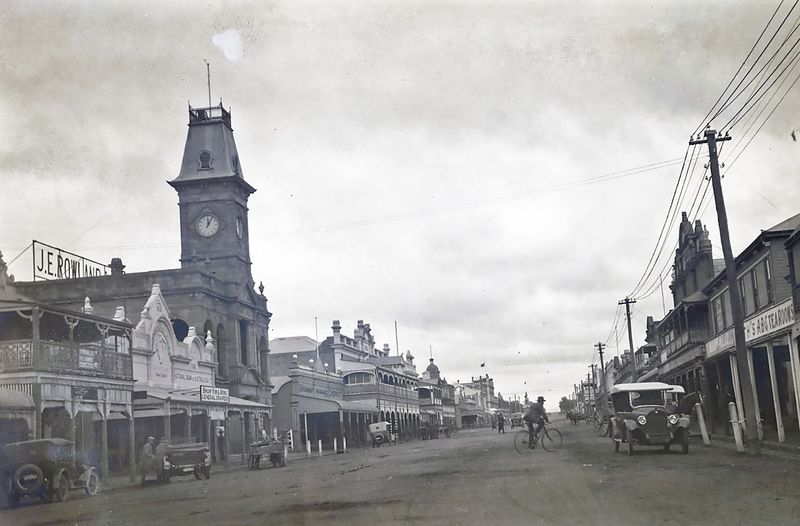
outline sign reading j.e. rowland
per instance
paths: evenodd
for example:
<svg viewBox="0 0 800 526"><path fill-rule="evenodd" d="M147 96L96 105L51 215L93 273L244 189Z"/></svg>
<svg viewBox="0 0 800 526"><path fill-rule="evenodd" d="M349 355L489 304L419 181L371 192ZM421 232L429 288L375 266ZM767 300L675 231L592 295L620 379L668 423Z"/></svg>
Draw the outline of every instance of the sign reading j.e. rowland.
<svg viewBox="0 0 800 526"><path fill-rule="evenodd" d="M201 402L223 403L228 404L229 402L229 391L225 388L221 388L205 386L200 386L200 398Z"/></svg>
<svg viewBox="0 0 800 526"><path fill-rule="evenodd" d="M34 267L33 278L47 280L80 278L105 275L109 273L109 267L104 264L91 260L70 252L33 240L33 263Z"/></svg>

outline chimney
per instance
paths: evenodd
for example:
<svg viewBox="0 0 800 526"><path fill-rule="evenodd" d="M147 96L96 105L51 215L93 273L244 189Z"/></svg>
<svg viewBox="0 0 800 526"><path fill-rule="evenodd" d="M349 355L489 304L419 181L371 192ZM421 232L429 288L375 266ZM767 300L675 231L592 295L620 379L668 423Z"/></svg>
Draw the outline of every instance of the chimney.
<svg viewBox="0 0 800 526"><path fill-rule="evenodd" d="M333 338L333 343L336 344L341 343L341 332L340 334L341 329L340 320L333 320L332 324Z"/></svg>
<svg viewBox="0 0 800 526"><path fill-rule="evenodd" d="M384 343L383 346L383 352L384 356L389 356L390 352L390 347L388 343Z"/></svg>
<svg viewBox="0 0 800 526"><path fill-rule="evenodd" d="M120 275L124 274L124 270L125 266L122 262L121 258L112 258L111 262L109 266L111 271L111 275Z"/></svg>

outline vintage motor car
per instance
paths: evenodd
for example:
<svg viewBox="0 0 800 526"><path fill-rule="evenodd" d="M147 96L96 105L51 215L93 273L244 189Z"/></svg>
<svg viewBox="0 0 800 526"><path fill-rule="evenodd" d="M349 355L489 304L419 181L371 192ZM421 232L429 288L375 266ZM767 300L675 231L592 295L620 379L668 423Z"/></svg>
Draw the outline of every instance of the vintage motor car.
<svg viewBox="0 0 800 526"><path fill-rule="evenodd" d="M389 443L396 443L397 439L396 434L391 433L391 423L383 421L385 422L379 422L373 423L368 426L370 434L372 438L372 447L379 447L384 444Z"/></svg>
<svg viewBox="0 0 800 526"><path fill-rule="evenodd" d="M163 459L162 469L158 473L158 481L168 483L171 477L175 476L192 475L198 480L209 479L211 475L211 456L208 443L190 443L188 444L182 444L170 445L167 449Z"/></svg>
<svg viewBox="0 0 800 526"><path fill-rule="evenodd" d="M612 427L611 434L615 452L619 451L620 445L625 442L629 456L633 454L636 445L649 446L661 446L668 452L672 444L680 444L683 454L689 453L689 434L690 416L676 412L672 405L667 405L665 396L672 386L659 382L642 382L640 383L627 383L614 385L610 391L612 397L614 413L611 419Z"/></svg>
<svg viewBox="0 0 800 526"><path fill-rule="evenodd" d="M95 467L76 460L73 450L73 442L58 438L51 438L8 443L0 452L0 470L2 471L3 489L10 507L16 507L24 497L38 497L44 501L61 502L66 500L70 489L83 489L87 495L94 496L100 492L100 480Z"/></svg>
<svg viewBox="0 0 800 526"><path fill-rule="evenodd" d="M523 425L523 413L512 413L510 417L511 424L511 428L518 427L522 427Z"/></svg>

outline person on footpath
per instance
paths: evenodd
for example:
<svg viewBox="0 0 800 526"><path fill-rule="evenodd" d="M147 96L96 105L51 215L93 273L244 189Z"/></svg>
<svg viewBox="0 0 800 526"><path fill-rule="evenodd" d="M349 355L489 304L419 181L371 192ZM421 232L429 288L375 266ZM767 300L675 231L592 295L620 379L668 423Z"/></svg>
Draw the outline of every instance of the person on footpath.
<svg viewBox="0 0 800 526"><path fill-rule="evenodd" d="M155 438L152 436L148 436L141 452L140 459L140 467L141 485L144 486L146 482L146 477L147 473L153 470L155 466L156 452Z"/></svg>
<svg viewBox="0 0 800 526"><path fill-rule="evenodd" d="M505 419L504 414L500 413L497 418L498 418L497 422L498 428L498 434L502 433L505 434L504 425Z"/></svg>

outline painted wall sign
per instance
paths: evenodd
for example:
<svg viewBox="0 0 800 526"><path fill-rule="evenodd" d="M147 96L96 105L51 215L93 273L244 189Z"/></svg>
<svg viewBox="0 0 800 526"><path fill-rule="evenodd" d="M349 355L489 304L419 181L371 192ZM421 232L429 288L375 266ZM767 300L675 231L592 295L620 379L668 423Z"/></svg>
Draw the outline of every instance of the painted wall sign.
<svg viewBox="0 0 800 526"><path fill-rule="evenodd" d="M106 275L111 273L109 266L47 244L34 240L32 244L33 250L33 274L34 282L37 278L46 280L69 279Z"/></svg>
<svg viewBox="0 0 800 526"><path fill-rule="evenodd" d="M89 400L98 400L98 392L97 388L93 388L78 386L72 386L72 396L74 399Z"/></svg>
<svg viewBox="0 0 800 526"><path fill-rule="evenodd" d="M761 313L755 315L745 320L744 324L745 332L745 341L748 343L753 341L780 331L792 326L794 322L794 307L792 299L790 298L785 301Z"/></svg>
<svg viewBox="0 0 800 526"><path fill-rule="evenodd" d="M228 404L230 400L228 389L206 386L200 386L200 399L202 402L219 403Z"/></svg>
<svg viewBox="0 0 800 526"><path fill-rule="evenodd" d="M713 356L735 347L735 340L733 328L731 327L705 343L706 358L709 358Z"/></svg>

